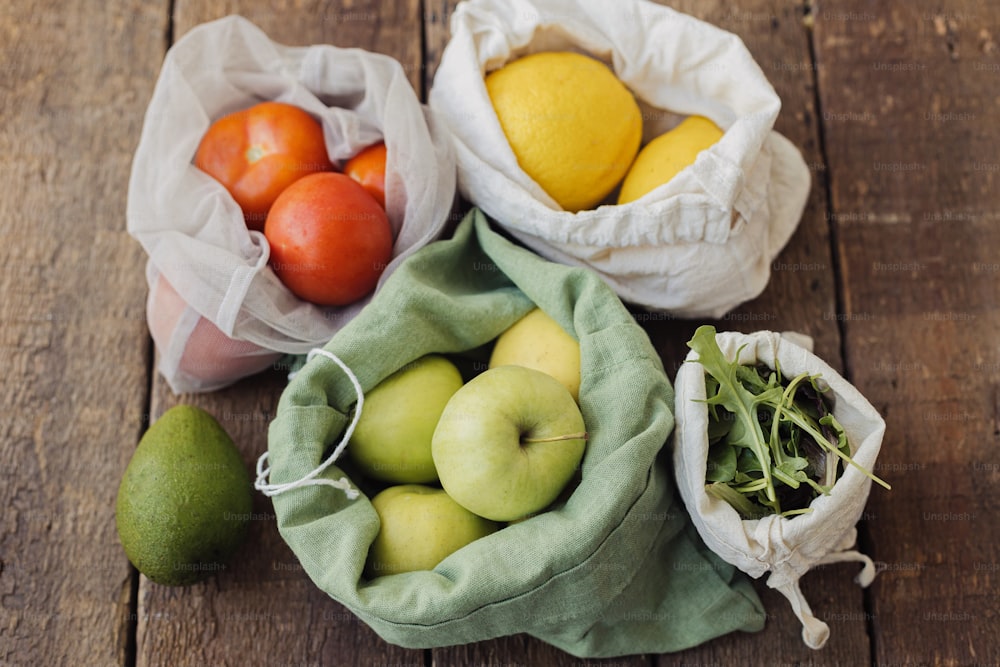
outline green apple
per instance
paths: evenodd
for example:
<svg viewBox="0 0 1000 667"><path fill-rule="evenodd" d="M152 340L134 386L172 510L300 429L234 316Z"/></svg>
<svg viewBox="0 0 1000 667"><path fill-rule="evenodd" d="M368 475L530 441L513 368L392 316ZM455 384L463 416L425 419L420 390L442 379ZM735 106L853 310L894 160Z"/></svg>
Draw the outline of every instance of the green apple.
<svg viewBox="0 0 1000 667"><path fill-rule="evenodd" d="M546 508L567 484L580 464L586 445L586 429L580 409L565 386L544 372L529 368L510 365L488 369L468 382L453 395L441 416L433 436L432 453L442 487L455 501L476 514L497 521L511 521Z"/></svg>
<svg viewBox="0 0 1000 667"><path fill-rule="evenodd" d="M448 400L463 384L462 376L454 364L443 356L432 354L418 359L387 377L366 394L361 415L347 449L350 458L362 474L374 479L392 483L426 483L436 481L437 475L431 453L431 439L438 420Z"/></svg>
<svg viewBox="0 0 1000 667"><path fill-rule="evenodd" d="M575 400L579 401L581 373L580 347L577 340L570 335L548 313L536 307L498 336L488 366L518 365L532 368L547 373L565 385Z"/></svg>
<svg viewBox="0 0 1000 667"><path fill-rule="evenodd" d="M406 484L389 487L377 494L371 501L380 519L379 531L369 551L366 573L369 578L410 571L432 569L446 557L471 542L494 532L499 528L497 524L472 513L454 501L442 489L418 484Z"/></svg>

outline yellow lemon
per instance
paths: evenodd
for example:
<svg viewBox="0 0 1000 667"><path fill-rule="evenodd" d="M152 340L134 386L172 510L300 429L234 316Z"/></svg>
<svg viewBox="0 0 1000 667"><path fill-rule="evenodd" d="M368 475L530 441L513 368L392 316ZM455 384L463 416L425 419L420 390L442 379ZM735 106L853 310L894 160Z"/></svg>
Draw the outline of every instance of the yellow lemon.
<svg viewBox="0 0 1000 667"><path fill-rule="evenodd" d="M500 123L521 168L565 210L574 212L594 207L618 185L638 152L642 134L642 115L635 98L608 66L593 58L573 52L542 52L519 58L490 73L485 80L487 90Z"/></svg>
<svg viewBox="0 0 1000 667"><path fill-rule="evenodd" d="M695 161L699 153L716 143L723 135L722 130L712 121L701 116L689 116L674 128L660 135L647 144L639 153L624 179L617 203L622 204L636 200L657 187L666 183L684 168Z"/></svg>

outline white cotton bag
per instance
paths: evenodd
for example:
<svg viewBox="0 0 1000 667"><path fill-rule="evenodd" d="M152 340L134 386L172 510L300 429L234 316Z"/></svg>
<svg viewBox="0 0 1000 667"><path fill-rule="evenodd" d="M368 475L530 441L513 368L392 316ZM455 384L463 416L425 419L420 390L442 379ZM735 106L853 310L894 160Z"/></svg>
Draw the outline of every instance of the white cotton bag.
<svg viewBox="0 0 1000 667"><path fill-rule="evenodd" d="M801 217L810 187L810 174L797 148L772 129L782 102L738 36L672 9L641 0L467 0L458 5L451 19L451 38L443 53L428 101L447 123L455 139L460 192L526 245L550 260L593 268L628 302L683 317L717 317L761 292L769 279L771 262L791 236ZM509 61L536 51L575 50L603 60L636 96L644 115L644 143L675 125L680 116L699 114L710 118L725 131L723 138L671 181L634 202L572 213L563 210L520 168L494 112L484 84L485 75Z"/></svg>
<svg viewBox="0 0 1000 667"><path fill-rule="evenodd" d="M827 624L814 616L800 588L799 579L815 565L853 560L865 564L855 581L866 587L874 580L875 568L871 558L853 549L857 536L856 525L866 505L872 480L856 467L847 465L828 495L820 495L810 504L811 512L786 518L774 515L755 520L744 520L732 506L705 493L708 450L708 410L706 404L705 370L692 350L680 368L675 379L676 426L672 439L675 473L681 497L701 537L713 552L756 579L769 571L767 585L780 591L790 602L802 625L803 641L812 648L822 648L831 633ZM804 372L820 376L829 387L835 417L845 429L854 461L869 472L874 470L885 429L885 421L857 389L803 345L803 337L764 331L749 334L721 332L715 338L726 360L752 365L762 363L773 369L778 362L783 375L790 378ZM805 338L805 344L811 349L811 339Z"/></svg>
<svg viewBox="0 0 1000 667"><path fill-rule="evenodd" d="M194 322L203 317L227 337L267 353L303 354L326 343L369 299L343 307L320 307L301 300L285 287L268 265L269 247L263 233L247 230L241 209L220 183L194 166L193 159L201 139L214 119L269 99L301 106L322 123L327 151L334 164L340 164L371 143L386 141L386 209L395 237L393 256L376 289L408 255L441 235L454 202L456 187L454 154L446 129L419 100L399 62L388 56L359 49L321 45L290 47L273 42L258 27L240 16L231 16L194 27L167 52L146 115L131 171L127 213L128 230L148 254L147 280L153 297L161 275L188 306L179 319L147 312L152 324L170 319L186 324L183 330L162 331L155 339L160 356L159 369L175 392L215 390L248 374L245 362L230 365L223 345L211 373L177 372ZM161 301L151 298L148 305L153 312Z"/></svg>

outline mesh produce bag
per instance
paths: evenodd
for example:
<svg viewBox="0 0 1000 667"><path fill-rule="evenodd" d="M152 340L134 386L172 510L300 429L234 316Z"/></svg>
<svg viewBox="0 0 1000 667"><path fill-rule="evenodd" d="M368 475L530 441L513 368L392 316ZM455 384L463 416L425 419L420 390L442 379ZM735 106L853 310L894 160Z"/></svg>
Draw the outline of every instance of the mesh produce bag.
<svg viewBox="0 0 1000 667"><path fill-rule="evenodd" d="M451 239L430 244L404 262L371 302L295 375L281 397L269 434L268 452L259 464L258 488L272 496L279 531L315 584L366 622L385 640L408 647L436 647L526 632L579 657L678 651L734 630L754 631L763 627L764 615L750 581L705 548L675 496L669 460L663 447L673 425L673 392L654 347L611 289L593 271L551 263L495 234L479 210L472 210ZM480 350L537 304L581 342L580 406L590 435L578 482L567 499L545 512L470 543L429 570L365 579L366 555L379 528L379 516L336 460L359 393L367 392L387 376L429 352L466 356Z"/></svg>
<svg viewBox="0 0 1000 667"><path fill-rule="evenodd" d="M175 392L213 390L270 364L274 353L299 354L324 343L364 306L366 299L341 308L315 306L294 296L268 266L269 247L262 233L246 229L242 211L222 185L191 163L203 135L214 119L266 100L283 101L305 109L322 123L328 156L337 164L366 146L383 139L387 146L386 209L394 234L393 258L382 275L383 282L410 253L441 235L455 197L455 163L449 140L442 139L443 128L420 103L400 63L382 54L325 45L292 48L274 42L248 20L232 15L191 29L168 51L146 113L141 138L134 157L128 193L128 229L149 255L147 278L151 290L148 317L160 357L159 369ZM218 329L207 340L193 334L203 319ZM174 295L161 287L161 276L186 307L174 317ZM190 359L209 359L208 365L191 365Z"/></svg>
<svg viewBox="0 0 1000 667"><path fill-rule="evenodd" d="M797 148L772 129L782 102L738 36L667 7L640 0L469 0L458 5L451 19L451 38L443 53L428 101L447 123L455 140L460 192L524 244L553 261L593 268L628 302L686 317L718 317L737 305L758 295L768 283L771 263L798 225L810 187L810 173ZM629 204L604 206L575 213L563 210L519 167L487 94L483 76L512 60L533 52L575 50L605 61L641 104L646 142L676 123L676 116L698 114L709 118L725 131L724 136L666 184Z"/></svg>
<svg viewBox="0 0 1000 667"><path fill-rule="evenodd" d="M802 639L811 648L822 648L830 634L828 625L814 616L800 588L799 579L812 568L822 564L853 560L865 564L856 581L865 587L874 580L875 566L869 557L853 549L857 535L856 526L867 501L873 479L856 467L848 464L828 494L813 499L808 513L787 517L771 514L760 519L744 520L730 504L705 492L709 444L705 368L697 362L698 356L693 350L679 369L675 382L677 427L673 435L673 455L679 491L699 533L716 554L755 578L769 572L767 584L787 597L803 626ZM749 365L761 363L774 370L778 364L784 376L790 378L802 373L820 376L833 400L833 415L846 431L853 461L867 471L873 471L885 429L884 419L852 385L803 345L775 332L764 331L751 334L728 332L716 334L717 345L727 360Z"/></svg>

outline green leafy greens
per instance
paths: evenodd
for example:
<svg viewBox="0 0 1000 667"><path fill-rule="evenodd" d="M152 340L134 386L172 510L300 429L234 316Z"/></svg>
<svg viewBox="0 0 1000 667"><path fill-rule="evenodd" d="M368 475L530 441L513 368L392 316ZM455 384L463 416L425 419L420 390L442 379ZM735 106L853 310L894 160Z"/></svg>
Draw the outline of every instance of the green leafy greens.
<svg viewBox="0 0 1000 667"><path fill-rule="evenodd" d="M709 414L708 434L709 448L706 472L706 492L729 503L746 519L760 518L771 513L787 516L808 512L810 503L819 495L828 493L846 465L853 465L882 486L889 488L886 483L853 461L846 432L834 416L819 376L803 373L789 380L782 376L780 367L772 369L762 365L750 366L728 361L716 343L716 329L711 326L700 326L687 346L696 352L706 372L706 398Z"/></svg>

